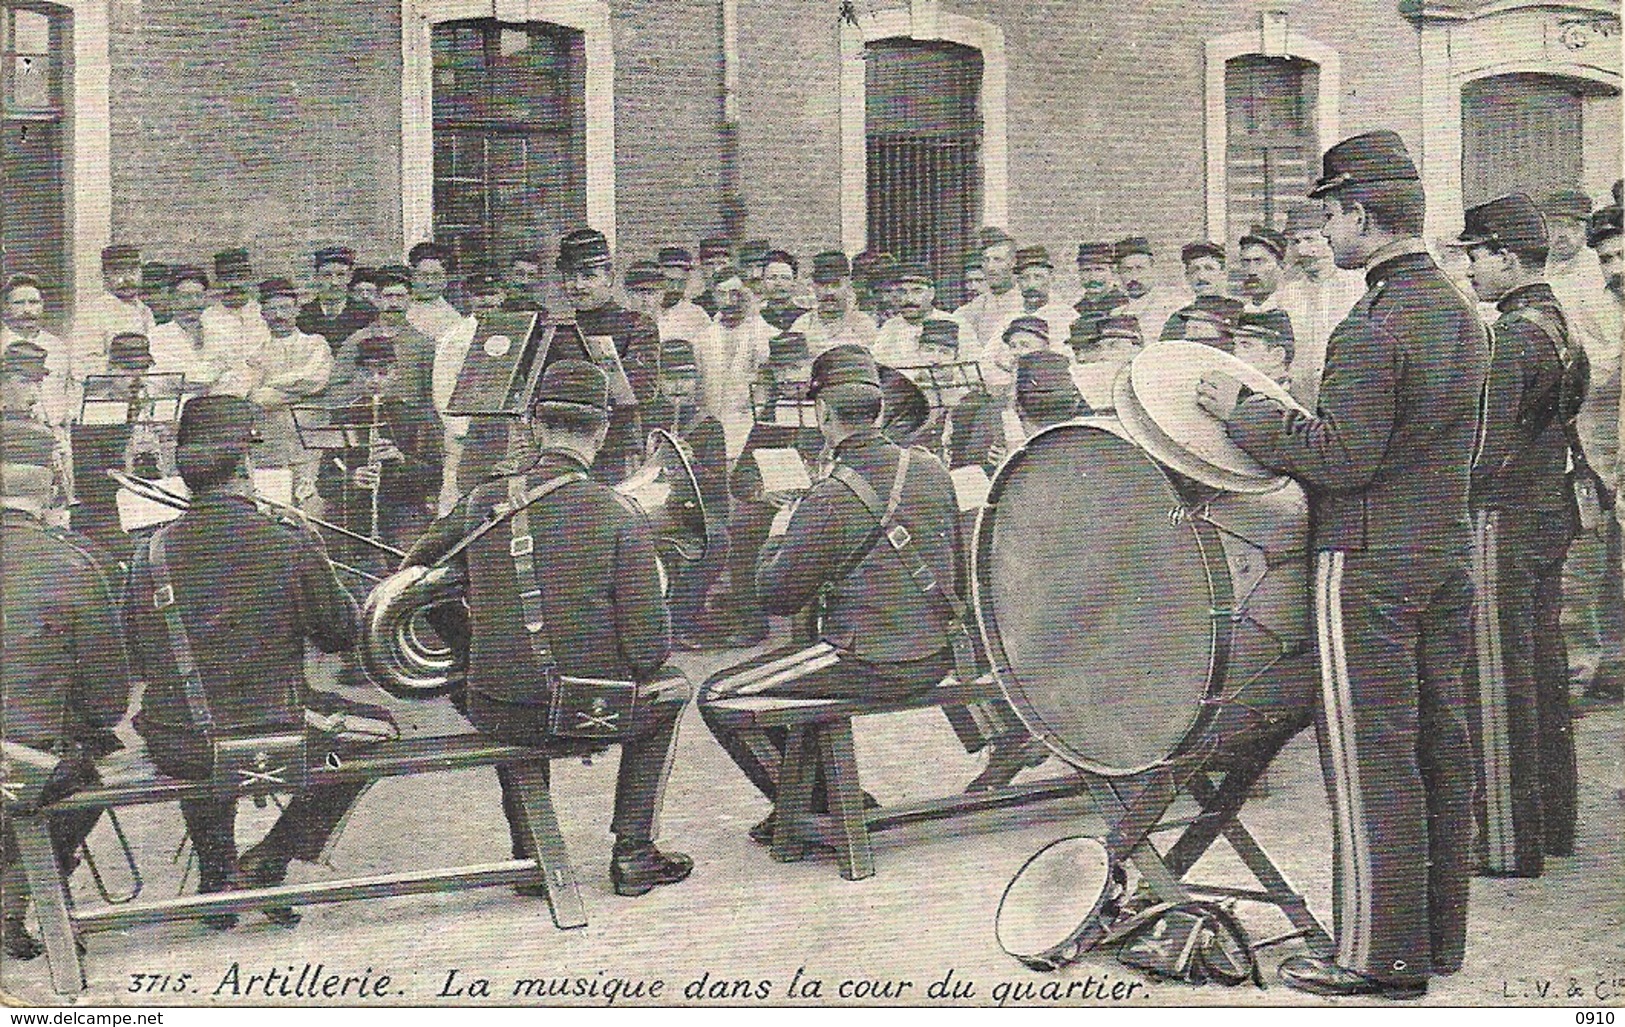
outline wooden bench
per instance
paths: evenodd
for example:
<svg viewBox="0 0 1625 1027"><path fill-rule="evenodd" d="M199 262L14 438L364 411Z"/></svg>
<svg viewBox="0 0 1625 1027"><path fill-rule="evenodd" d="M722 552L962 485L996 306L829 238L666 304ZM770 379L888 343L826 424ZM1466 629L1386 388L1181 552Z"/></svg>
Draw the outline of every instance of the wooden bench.
<svg viewBox="0 0 1625 1027"><path fill-rule="evenodd" d="M748 744L766 746L765 728L787 728L789 739L781 762L771 753L779 768L772 856L782 862L801 860L812 842L834 847L842 877L853 881L875 875L871 833L909 824L1089 793L1086 781L1076 774L982 791L916 801L889 807L865 808L854 748L853 721L856 717L946 706L967 705L1003 698L991 674L966 683L951 677L934 689L902 701L878 702L855 699L792 698L761 695L738 695L710 700L707 710L722 723L739 731ZM811 809L816 772L823 769L830 811L818 814Z"/></svg>
<svg viewBox="0 0 1625 1027"><path fill-rule="evenodd" d="M269 906L305 905L484 887L539 884L544 887L553 921L559 929L584 927L587 921L578 886L548 792L547 762L554 754L497 742L481 734L467 734L393 740L360 748L342 758L331 754L309 772L308 785L334 784L506 764L523 806L535 858L394 873L361 878L255 888L76 910L49 840L46 814L68 810L103 809L167 802L207 794L259 795L288 790L287 786L260 784L239 787L208 781L185 781L159 776L78 791L41 809L8 809L40 923L54 989L60 994L77 995L86 985L77 939L80 933L119 929L135 925L192 919L211 913L245 913Z"/></svg>

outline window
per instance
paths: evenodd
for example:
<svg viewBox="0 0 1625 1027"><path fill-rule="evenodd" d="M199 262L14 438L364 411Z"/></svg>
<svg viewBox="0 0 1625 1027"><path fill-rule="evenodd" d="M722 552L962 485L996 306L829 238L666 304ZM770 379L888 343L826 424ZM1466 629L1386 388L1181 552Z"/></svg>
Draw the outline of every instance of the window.
<svg viewBox="0 0 1625 1027"><path fill-rule="evenodd" d="M1507 74L1478 79L1465 84L1462 95L1462 198L1464 207L1471 207L1514 191L1523 191L1538 199L1550 191L1581 187L1584 159L1582 123L1585 91L1601 88L1585 81L1540 74Z"/></svg>
<svg viewBox="0 0 1625 1027"><path fill-rule="evenodd" d="M1287 208L1305 197L1315 175L1319 151L1316 130L1320 67L1314 62L1298 58L1250 54L1230 59L1225 63L1226 177L1226 240L1235 241L1255 223L1279 228Z"/></svg>
<svg viewBox="0 0 1625 1027"><path fill-rule="evenodd" d="M891 252L900 259L924 261L933 269L938 285L939 306L953 308L962 292L963 258L970 250L982 207L982 121L979 109L983 64L979 50L953 43L887 39L868 43L865 48L867 238L871 248Z"/></svg>
<svg viewBox="0 0 1625 1027"><path fill-rule="evenodd" d="M7 273L29 271L45 281L49 316L59 317L67 300L69 269L64 168L66 152L65 133L71 46L69 15L47 4L7 4L0 11L0 51L3 55L3 124L0 128L0 245L4 249L1 265Z"/></svg>
<svg viewBox="0 0 1625 1027"><path fill-rule="evenodd" d="M433 200L435 240L451 248L461 268L500 266L517 250L541 246L586 223L585 96L583 33L540 23L522 25L480 20L443 22L433 28Z"/></svg>

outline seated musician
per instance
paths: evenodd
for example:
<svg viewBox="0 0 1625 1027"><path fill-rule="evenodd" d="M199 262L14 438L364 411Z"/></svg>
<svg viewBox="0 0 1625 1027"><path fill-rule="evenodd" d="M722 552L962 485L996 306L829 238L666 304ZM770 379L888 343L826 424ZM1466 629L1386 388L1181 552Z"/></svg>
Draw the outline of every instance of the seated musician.
<svg viewBox="0 0 1625 1027"><path fill-rule="evenodd" d="M1023 315L1012 319L1003 331L1001 340L984 358L991 367L986 377L990 391L969 393L953 410L948 435L949 466L953 468L972 464L997 465L1004 452L1024 438L1015 404L1015 386L1018 361L1028 353L1050 350L1050 323L1043 317Z"/></svg>
<svg viewBox="0 0 1625 1027"><path fill-rule="evenodd" d="M532 418L541 460L521 476L480 485L430 528L408 554L405 566L431 566L500 509L507 513L509 527L488 531L454 558L466 570L470 615L466 695L460 700L472 725L502 741L571 755L604 747L606 741L556 735L549 727L552 673L639 685L637 704L619 739L622 748L611 831L617 836L609 874L618 895L638 895L688 877L694 863L685 855L661 852L655 845L655 825L674 746L677 724L690 693L685 681L668 673L651 689L670 652L670 631L654 540L646 521L610 488L588 477L609 430L610 405L606 375L591 363L564 358L546 368L533 399ZM521 801L504 768L497 768L516 858L532 857ZM516 595L516 574L535 589Z"/></svg>
<svg viewBox="0 0 1625 1027"><path fill-rule="evenodd" d="M905 450L888 441L876 427L883 400L874 358L860 346L838 346L816 359L809 387L825 442L834 455L835 469L797 505L780 511L757 565L756 588L767 611L789 616L825 592L820 644L835 648L837 662L786 681L759 695L900 700L932 689L951 673L976 674L963 625L957 587L959 532L957 503L949 474L939 461L921 450ZM770 799L776 797L777 766L766 766L747 740L717 720L709 703L732 695L730 677L796 651L790 646L716 675L701 692L700 709L714 735L751 781ZM880 519L888 505L937 585L936 594L926 594L911 576L909 561L881 540ZM1003 752L1021 752L1027 737L1021 730L997 741L993 760L1009 762ZM751 829L751 838L765 844L773 836L772 817ZM784 729L769 729L768 738L781 756L787 739ZM828 808L821 782L815 786L814 810ZM863 497L848 481L874 494ZM871 497L883 507L871 513Z"/></svg>
<svg viewBox="0 0 1625 1027"><path fill-rule="evenodd" d="M1071 374L1085 404L1096 414L1112 414L1115 406L1114 390L1117 379L1125 365L1144 349L1137 318L1125 315L1082 315L1074 321L1067 341L1074 358ZM1186 323L1193 324L1198 316L1193 314Z"/></svg>
<svg viewBox="0 0 1625 1027"><path fill-rule="evenodd" d="M53 490L56 438L45 426L10 418L0 425L0 488L4 506L0 606L4 628L4 659L0 664L0 732L6 741L46 752L60 759L40 799L45 802L99 780L91 760L118 747L110 729L123 715L129 696L129 680L117 609L105 559L87 538L48 526L44 519ZM0 906L3 910L3 948L8 958L28 960L41 954L41 943L26 931L24 920L29 893L11 824L0 827ZM68 876L77 862L77 852L99 818L99 810L53 813L47 825L59 869Z"/></svg>
<svg viewBox="0 0 1625 1027"><path fill-rule="evenodd" d="M303 526L273 518L255 504L251 474L256 408L245 399L227 395L195 397L182 409L176 452L180 474L192 496L190 508L136 549L123 603L133 669L147 684L135 723L161 773L194 781L221 777L227 748L236 741L297 735L304 730L307 687L303 672L306 642L329 654L353 647L360 627L356 606L336 577L315 534ZM311 787L294 798L265 838L239 857L235 842L236 797L229 793L181 799L181 811L199 861L199 892L228 891L240 885L267 886L282 882L292 859L315 862L365 783ZM224 930L236 924L235 914L209 914L202 919L210 928ZM273 922L291 927L299 915L284 907L264 910Z"/></svg>

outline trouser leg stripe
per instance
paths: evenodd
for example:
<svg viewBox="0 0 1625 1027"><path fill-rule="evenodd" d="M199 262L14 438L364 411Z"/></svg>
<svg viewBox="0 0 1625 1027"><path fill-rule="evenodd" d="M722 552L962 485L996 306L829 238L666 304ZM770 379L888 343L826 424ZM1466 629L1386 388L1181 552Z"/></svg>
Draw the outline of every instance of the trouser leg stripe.
<svg viewBox="0 0 1625 1027"><path fill-rule="evenodd" d="M1485 784L1487 857L1490 870L1511 871L1516 861L1513 835L1507 683L1499 613L1498 550L1498 516L1488 511L1479 514L1477 557L1477 622L1474 635L1479 647L1479 698Z"/></svg>
<svg viewBox="0 0 1625 1027"><path fill-rule="evenodd" d="M1373 915L1371 885L1374 874L1371 860L1369 826L1366 816L1358 760L1355 712L1344 633L1342 587L1345 564L1345 553L1334 552L1328 599L1336 676L1340 696L1349 792L1350 833L1353 843L1352 861L1358 884L1355 894L1356 930L1353 935L1353 969L1368 969Z"/></svg>
<svg viewBox="0 0 1625 1027"><path fill-rule="evenodd" d="M1341 553L1323 551L1320 555L1317 578L1316 607L1323 699L1333 773L1334 826L1338 833L1339 889L1338 895L1339 963L1352 966L1359 944L1364 885L1357 861L1359 828L1355 820L1355 781L1351 747L1347 737L1353 728L1350 712L1339 685L1341 645L1335 634L1334 600L1338 594L1334 587L1341 568Z"/></svg>

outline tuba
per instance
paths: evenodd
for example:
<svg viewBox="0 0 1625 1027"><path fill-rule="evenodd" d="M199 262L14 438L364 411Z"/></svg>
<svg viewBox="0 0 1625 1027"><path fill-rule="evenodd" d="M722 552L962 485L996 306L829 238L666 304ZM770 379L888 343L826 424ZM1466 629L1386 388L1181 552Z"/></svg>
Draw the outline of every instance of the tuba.
<svg viewBox="0 0 1625 1027"><path fill-rule="evenodd" d="M358 651L366 673L384 692L402 699L429 699L448 694L464 685L469 634L466 581L453 559L476 540L508 518L504 516L485 521L432 566L411 566L391 575L373 589L363 607L363 637ZM688 562L702 559L707 553L707 515L685 445L667 431L657 429L649 434L645 464L613 489L649 523L662 556L662 585L666 582L664 559L670 553Z"/></svg>

